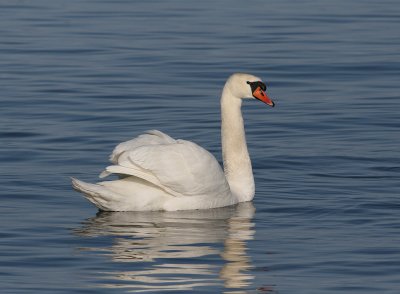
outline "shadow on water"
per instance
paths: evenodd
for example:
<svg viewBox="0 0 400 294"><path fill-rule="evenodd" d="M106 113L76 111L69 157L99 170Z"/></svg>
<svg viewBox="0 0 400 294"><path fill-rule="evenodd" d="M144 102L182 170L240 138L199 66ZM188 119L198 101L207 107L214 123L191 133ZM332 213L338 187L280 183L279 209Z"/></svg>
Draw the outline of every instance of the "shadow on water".
<svg viewBox="0 0 400 294"><path fill-rule="evenodd" d="M101 237L107 236L112 238L112 246L79 248L80 251L97 253L109 256L113 262L119 264L117 271L102 271L100 279L109 282L100 286L107 288L124 288L137 291L172 290L190 290L200 287L214 287L219 285L229 291L234 289L238 290L246 288L251 284L253 277L250 273L252 266L251 260L247 254L247 241L253 240L255 232L252 220L255 210L253 203L242 203L236 206L201 211L161 212L99 212L96 217L89 218L81 227L75 230L75 235L87 237Z"/></svg>

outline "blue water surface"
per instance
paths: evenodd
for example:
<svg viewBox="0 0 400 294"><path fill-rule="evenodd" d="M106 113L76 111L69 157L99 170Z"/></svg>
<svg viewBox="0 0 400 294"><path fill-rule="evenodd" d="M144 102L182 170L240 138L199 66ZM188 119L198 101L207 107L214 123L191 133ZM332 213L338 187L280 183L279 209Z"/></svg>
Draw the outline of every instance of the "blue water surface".
<svg viewBox="0 0 400 294"><path fill-rule="evenodd" d="M3 1L0 5L0 224L0 283L2 293L126 293L130 292L229 293L400 293L400 3L394 0L374 1L339 0L335 1L170 1L39 0L35 1ZM256 196L252 203L206 211L131 213L101 213L70 187L70 176L95 183L114 146L149 129L159 129L175 137L195 141L221 159L219 97L226 78L238 70L263 77L277 106L273 109L254 101L246 101L243 107L248 142L256 183Z"/></svg>

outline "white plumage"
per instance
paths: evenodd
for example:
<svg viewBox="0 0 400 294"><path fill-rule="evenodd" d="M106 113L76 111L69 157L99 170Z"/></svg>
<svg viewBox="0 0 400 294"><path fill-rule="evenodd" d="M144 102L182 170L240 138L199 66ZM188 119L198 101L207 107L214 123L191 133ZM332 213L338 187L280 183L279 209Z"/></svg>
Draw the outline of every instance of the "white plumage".
<svg viewBox="0 0 400 294"><path fill-rule="evenodd" d="M254 195L254 182L244 134L243 123L240 110L241 98L250 98L253 94L248 82L260 81L256 77L244 74L235 74L228 79L221 98L222 116L222 138L224 158L225 173L213 155L203 148L192 142L183 140L176 140L158 130L153 130L118 145L111 154L110 160L114 165L108 166L100 175L101 179L111 174L118 174L121 179L91 184L72 178L72 184L75 189L83 193L86 198L101 210L111 211L182 210L215 208L235 204L239 202L251 200Z"/></svg>

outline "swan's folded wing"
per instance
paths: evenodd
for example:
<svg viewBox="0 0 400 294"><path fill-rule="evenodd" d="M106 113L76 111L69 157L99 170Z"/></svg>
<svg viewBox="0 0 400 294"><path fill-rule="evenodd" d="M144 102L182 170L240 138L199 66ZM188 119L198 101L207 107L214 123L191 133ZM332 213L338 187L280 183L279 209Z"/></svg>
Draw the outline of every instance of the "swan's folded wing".
<svg viewBox="0 0 400 294"><path fill-rule="evenodd" d="M178 140L174 143L142 146L129 151L123 152L118 158L118 164L107 168L107 172L133 175L142 178L158 186L174 196L188 196L211 195L229 192L229 186L222 170L216 159L209 152L197 145L191 142L182 140Z"/></svg>
<svg viewBox="0 0 400 294"><path fill-rule="evenodd" d="M124 153L135 149L142 146L154 145L175 143L177 141L162 132L157 130L151 130L142 134L135 138L125 142L123 142L116 146L110 156L110 161L115 164L118 164L118 159L120 155Z"/></svg>

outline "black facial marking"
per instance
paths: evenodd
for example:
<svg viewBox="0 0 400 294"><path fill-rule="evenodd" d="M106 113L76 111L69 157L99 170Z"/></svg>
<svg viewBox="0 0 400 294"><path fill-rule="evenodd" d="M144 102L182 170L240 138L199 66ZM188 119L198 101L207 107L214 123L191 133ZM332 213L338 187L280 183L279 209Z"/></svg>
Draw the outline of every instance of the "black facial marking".
<svg viewBox="0 0 400 294"><path fill-rule="evenodd" d="M266 91L266 86L263 82L259 81L251 82L247 81L247 84L249 84L251 88L252 92L253 92L259 87L264 91Z"/></svg>

